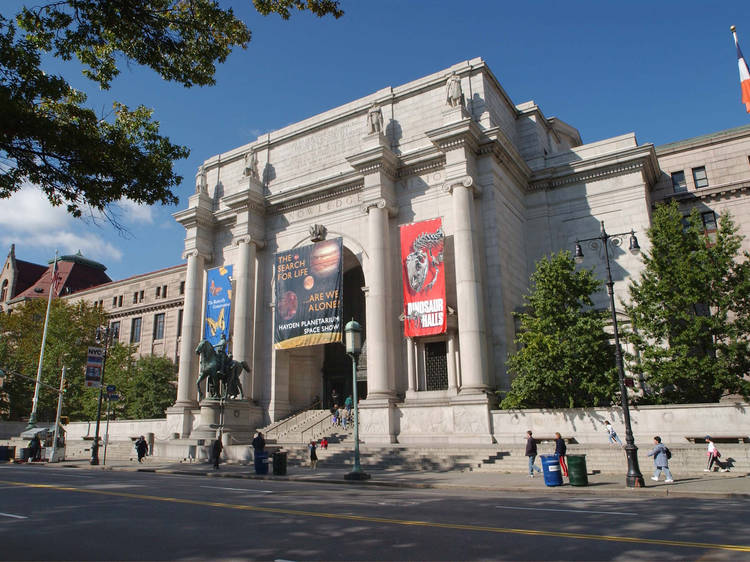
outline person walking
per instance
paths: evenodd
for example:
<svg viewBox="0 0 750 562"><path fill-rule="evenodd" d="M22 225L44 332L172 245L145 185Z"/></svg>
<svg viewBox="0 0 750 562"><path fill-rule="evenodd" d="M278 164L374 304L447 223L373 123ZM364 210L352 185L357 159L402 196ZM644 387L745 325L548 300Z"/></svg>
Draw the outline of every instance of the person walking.
<svg viewBox="0 0 750 562"><path fill-rule="evenodd" d="M555 436L555 454L558 460L564 477L568 477L568 470L567 465L565 459L567 447L565 442L562 438L560 433L556 431Z"/></svg>
<svg viewBox="0 0 750 562"><path fill-rule="evenodd" d="M41 459L41 450L42 448L40 438L37 432L31 439L28 445L30 455L28 460L29 462L38 461Z"/></svg>
<svg viewBox="0 0 750 562"><path fill-rule="evenodd" d="M311 469L316 469L318 460L316 452L317 447L315 440L311 440L308 446L310 453Z"/></svg>
<svg viewBox="0 0 750 562"><path fill-rule="evenodd" d="M605 428L608 434L609 444L613 444L616 441L622 447L622 443L618 436L613 427L608 420L604 421Z"/></svg>
<svg viewBox="0 0 750 562"><path fill-rule="evenodd" d="M352 396L348 395L345 400L344 404L347 415L350 415L351 411L353 407L353 403Z"/></svg>
<svg viewBox="0 0 750 562"><path fill-rule="evenodd" d="M219 434L217 438L214 442L212 446L212 451L213 463L214 469L219 469L220 460L221 454L223 450L223 446L221 440L221 434Z"/></svg>
<svg viewBox="0 0 750 562"><path fill-rule="evenodd" d="M135 446L137 453L138 462L141 463L146 455L148 450L148 444L143 435L142 435L135 441Z"/></svg>
<svg viewBox="0 0 750 562"><path fill-rule="evenodd" d="M528 458L528 463L529 477L532 478L534 477L534 469L541 474L542 470L534 464L537 454L537 445L535 440L532 435L532 431L528 430L526 433L526 445L525 454Z"/></svg>
<svg viewBox="0 0 750 562"><path fill-rule="evenodd" d="M658 435L653 438L655 447L647 455L654 457L655 472L651 478L654 481L659 481L659 476L662 471L665 476L665 483L673 483L674 480L668 466L668 461L671 456L671 453L667 447L661 442L661 439Z"/></svg>
<svg viewBox="0 0 750 562"><path fill-rule="evenodd" d="M713 471L713 466L715 463L721 472L728 472L729 470L719 459L721 455L710 436L706 436L705 439L708 444L707 449L707 465L703 472L709 472Z"/></svg>
<svg viewBox="0 0 750 562"><path fill-rule="evenodd" d="M265 451L266 442L263 436L262 432L259 431L252 441L252 446L255 452L256 453Z"/></svg>

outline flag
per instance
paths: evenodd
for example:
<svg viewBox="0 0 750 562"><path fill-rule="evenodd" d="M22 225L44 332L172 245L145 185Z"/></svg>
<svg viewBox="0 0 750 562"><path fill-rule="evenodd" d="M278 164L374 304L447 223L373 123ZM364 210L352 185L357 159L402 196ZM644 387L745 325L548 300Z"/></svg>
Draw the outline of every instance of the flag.
<svg viewBox="0 0 750 562"><path fill-rule="evenodd" d="M59 271L57 259L55 259L53 270L51 290L54 294L58 294L60 289L62 278Z"/></svg>
<svg viewBox="0 0 750 562"><path fill-rule="evenodd" d="M750 72L747 65L740 48L734 25L731 29L734 39L737 51L738 63L742 94L741 101L745 104L747 113L750 113Z"/></svg>

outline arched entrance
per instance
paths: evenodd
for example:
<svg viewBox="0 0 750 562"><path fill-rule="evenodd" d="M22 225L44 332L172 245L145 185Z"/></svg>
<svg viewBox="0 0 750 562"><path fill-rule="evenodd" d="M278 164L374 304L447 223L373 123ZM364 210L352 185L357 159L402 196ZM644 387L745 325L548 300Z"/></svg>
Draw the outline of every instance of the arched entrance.
<svg viewBox="0 0 750 562"><path fill-rule="evenodd" d="M325 344L322 372L323 386L322 402L324 407L329 408L333 406L332 392L335 390L339 397L339 406L343 406L343 402L347 396L352 395L352 364L351 359L346 353L344 343ZM344 247L343 302L343 310L342 327L353 318L363 327L362 341L366 342L365 296L362 290L364 283L364 276L362 268L358 260L350 250ZM366 398L366 368L365 361L359 361L364 364L358 368L358 398Z"/></svg>

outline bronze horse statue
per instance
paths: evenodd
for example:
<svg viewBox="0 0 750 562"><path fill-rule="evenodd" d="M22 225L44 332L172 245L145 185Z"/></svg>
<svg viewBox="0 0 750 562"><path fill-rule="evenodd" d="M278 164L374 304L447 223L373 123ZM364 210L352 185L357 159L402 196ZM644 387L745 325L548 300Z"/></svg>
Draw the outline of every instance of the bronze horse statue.
<svg viewBox="0 0 750 562"><path fill-rule="evenodd" d="M230 398L242 397L243 391L240 381L240 375L243 370L250 373L250 369L245 361L236 361L224 353L216 351L209 341L204 339L197 345L196 352L201 358L201 368L197 384L199 400L203 400L204 394L201 388L201 383L207 379L207 394L213 398ZM219 391L221 384L223 391L223 397Z"/></svg>

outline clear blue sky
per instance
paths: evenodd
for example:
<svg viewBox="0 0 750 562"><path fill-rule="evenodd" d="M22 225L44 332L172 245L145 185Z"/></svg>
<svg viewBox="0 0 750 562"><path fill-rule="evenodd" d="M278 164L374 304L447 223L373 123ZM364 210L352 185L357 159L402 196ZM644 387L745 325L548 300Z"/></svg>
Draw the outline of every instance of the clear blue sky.
<svg viewBox="0 0 750 562"><path fill-rule="evenodd" d="M741 44L750 57L750 1L581 2L543 1L530 2L414 0L342 0L345 15L339 20L296 14L287 22L276 16L264 18L255 13L249 0L234 0L230 3L254 33L248 49L236 51L218 71L216 87L184 89L138 67L125 68L109 92L101 93L80 76L71 78L75 85L88 93L94 107L106 112L114 98L133 106L140 103L153 108L165 135L191 149L191 156L175 165L185 182L176 190L182 202L176 207L123 208L122 218L132 235L123 239L108 223L97 225L69 219L61 209L50 209L31 188L0 204L0 247L4 253L14 241L18 258L45 263L58 248L61 253L81 252L107 265L111 278L117 279L181 263L184 231L170 216L183 208L193 191L196 167L206 158L254 140L258 136L390 86L400 85L476 56L483 57L515 104L534 99L548 117L555 116L578 128L585 143L633 131L640 143L661 144L746 124L750 119L741 102L735 50L729 27L736 24ZM20 1L4 0L0 12L7 16ZM51 73L60 68L50 63Z"/></svg>

